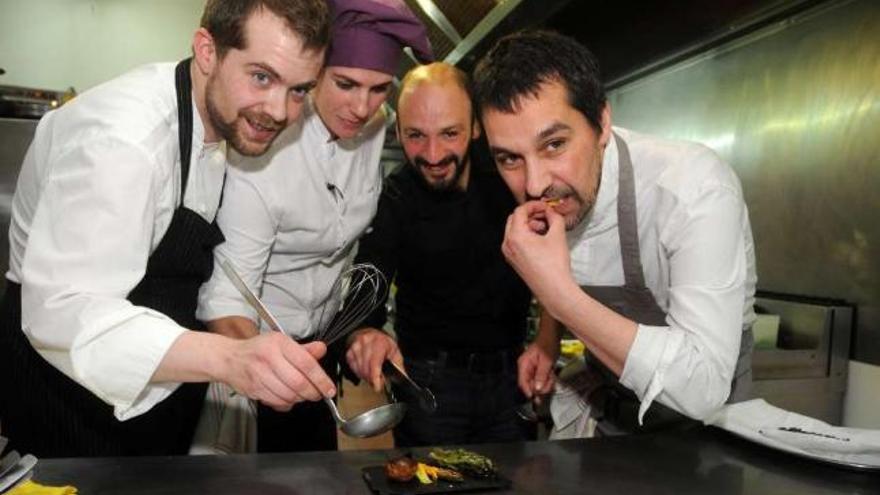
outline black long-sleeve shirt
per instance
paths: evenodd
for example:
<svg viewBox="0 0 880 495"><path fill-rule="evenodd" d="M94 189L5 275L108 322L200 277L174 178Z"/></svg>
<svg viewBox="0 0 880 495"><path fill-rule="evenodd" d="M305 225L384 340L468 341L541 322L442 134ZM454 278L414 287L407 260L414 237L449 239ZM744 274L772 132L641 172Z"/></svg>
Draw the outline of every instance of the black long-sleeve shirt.
<svg viewBox="0 0 880 495"><path fill-rule="evenodd" d="M501 248L506 220L516 203L497 172L473 167L467 190L441 193L431 190L424 184L413 166L406 164L386 178L376 216L366 234L361 238L356 262L370 262L380 269L389 281L394 279L397 288L395 330L404 356L442 351L482 352L503 349L520 349L524 342L530 291L504 259ZM384 303L366 319L365 325L382 328L387 317Z"/></svg>

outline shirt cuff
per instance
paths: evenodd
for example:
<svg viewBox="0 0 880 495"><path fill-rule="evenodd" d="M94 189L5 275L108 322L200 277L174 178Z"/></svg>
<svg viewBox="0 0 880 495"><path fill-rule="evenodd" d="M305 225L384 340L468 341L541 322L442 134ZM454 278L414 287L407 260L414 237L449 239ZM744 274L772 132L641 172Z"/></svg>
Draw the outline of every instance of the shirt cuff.
<svg viewBox="0 0 880 495"><path fill-rule="evenodd" d="M638 419L640 424L651 403L664 389L665 372L674 359L681 341L681 334L670 331L670 327L662 326L638 325L636 337L627 357L620 379L621 384L634 391L641 402Z"/></svg>
<svg viewBox="0 0 880 495"><path fill-rule="evenodd" d="M228 300L223 300L219 297L213 297L208 294L200 304L196 313L197 319L204 322L209 322L216 319L232 316L239 316L246 317L256 322L260 321L256 312L253 308L244 301Z"/></svg>
<svg viewBox="0 0 880 495"><path fill-rule="evenodd" d="M169 349L180 335L186 330L165 316L148 309L144 313L113 325L99 325L109 329L96 336L89 337L86 331L77 338L71 351L71 358L75 374L83 385L114 408L115 416L120 420L126 420L144 413L166 398L178 387L180 383L148 383Z"/></svg>

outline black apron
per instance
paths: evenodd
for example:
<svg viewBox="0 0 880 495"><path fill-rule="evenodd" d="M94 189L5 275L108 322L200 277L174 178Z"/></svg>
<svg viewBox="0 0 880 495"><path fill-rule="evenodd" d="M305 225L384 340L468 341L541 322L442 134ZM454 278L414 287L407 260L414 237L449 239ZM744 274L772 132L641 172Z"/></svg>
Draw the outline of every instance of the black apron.
<svg viewBox="0 0 880 495"><path fill-rule="evenodd" d="M10 439L10 447L41 457L155 455L187 454L205 397L206 383L183 384L171 395L144 414L125 421L117 421L111 407L44 360L33 348L21 330L21 285L9 282L3 301L0 326L0 413L3 435ZM178 63L175 78L178 107L181 172L180 204L175 210L166 233L148 260L145 276L126 298L134 304L164 313L186 329L203 330L204 326L195 317L199 286L211 276L213 265L213 248L224 240L219 228L183 205L190 165L193 115L191 96L190 59Z"/></svg>
<svg viewBox="0 0 880 495"><path fill-rule="evenodd" d="M619 186L617 202L618 230L625 281L625 286L582 286L583 290L594 299L619 314L640 324L655 326L667 326L666 314L659 306L645 283L640 257L634 175L628 146L618 135L614 134L619 156ZM633 392L619 383L618 377L595 358L587 357L587 371L599 375L602 385L590 393L589 400L599 433L607 436L659 429L688 422L688 418L656 401L651 404L643 419L643 426L638 423L639 400ZM728 402L738 402L748 398L751 382L751 351L754 344L751 329L743 332L741 346Z"/></svg>

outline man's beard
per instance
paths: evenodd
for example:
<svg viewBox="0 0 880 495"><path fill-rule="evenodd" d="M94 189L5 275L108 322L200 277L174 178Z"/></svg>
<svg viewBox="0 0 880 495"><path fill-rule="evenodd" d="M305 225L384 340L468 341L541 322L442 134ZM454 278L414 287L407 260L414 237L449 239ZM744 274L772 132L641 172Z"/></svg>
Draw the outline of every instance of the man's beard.
<svg viewBox="0 0 880 495"><path fill-rule="evenodd" d="M264 153L286 125L286 122L278 122L265 113L244 109L238 111L238 115L228 122L224 120L216 104L214 97L215 92L214 77L208 80L206 87L206 109L211 125L224 140L238 153L245 156L258 156ZM239 131L236 124L240 120L248 119L263 127L276 130L275 134L268 142L260 143L247 140Z"/></svg>
<svg viewBox="0 0 880 495"><path fill-rule="evenodd" d="M545 189L539 197L526 196L526 200L536 200L551 201L555 199L569 198L577 202L579 206L574 215L565 215L566 230L570 231L577 227L593 209L596 202L601 181L601 159L600 157L599 167L593 169L597 175L594 181L594 185L593 190L585 194L566 184L559 186L552 185Z"/></svg>
<svg viewBox="0 0 880 495"><path fill-rule="evenodd" d="M446 193L454 190L460 187L458 183L468 164L467 160L469 155L470 147L470 143L465 151L464 155L460 156L453 153L449 154L437 162L436 165L446 165L452 162L453 168L453 174L449 178L438 181L431 181L425 176L424 168L430 165L435 165L420 156L417 156L411 159L407 157L412 165L415 166L423 183L427 188L436 192Z"/></svg>

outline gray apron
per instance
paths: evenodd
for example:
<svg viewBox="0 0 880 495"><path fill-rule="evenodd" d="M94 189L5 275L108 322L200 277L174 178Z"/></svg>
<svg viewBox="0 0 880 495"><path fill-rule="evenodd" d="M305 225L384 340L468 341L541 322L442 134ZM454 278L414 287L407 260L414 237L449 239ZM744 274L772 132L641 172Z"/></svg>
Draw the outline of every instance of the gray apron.
<svg viewBox="0 0 880 495"><path fill-rule="evenodd" d="M666 313L659 307L650 290L646 287L640 258L634 174L628 148L619 135L614 134L619 156L619 188L617 201L618 229L625 280L625 286L582 286L582 290L599 302L619 314L640 324L655 326L667 326ZM618 377L595 358L587 357L587 370L597 375L602 385L590 392L588 400L591 406L591 414L597 421L597 429L602 436L617 435L659 429L681 424L692 420L656 401L652 403L644 417L643 426L638 423L639 400L632 391L620 384ZM749 398L751 383L751 353L753 345L753 332L749 329L743 332L740 350L728 403L742 401Z"/></svg>

